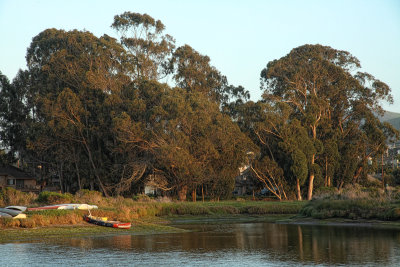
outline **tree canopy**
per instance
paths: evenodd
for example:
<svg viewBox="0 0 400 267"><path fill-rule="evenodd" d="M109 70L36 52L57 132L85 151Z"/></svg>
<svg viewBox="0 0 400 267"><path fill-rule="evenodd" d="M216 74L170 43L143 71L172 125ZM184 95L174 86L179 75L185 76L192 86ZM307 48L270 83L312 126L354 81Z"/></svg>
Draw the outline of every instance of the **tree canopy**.
<svg viewBox="0 0 400 267"><path fill-rule="evenodd" d="M127 12L114 17L113 27L121 38L116 39L106 35L98 37L87 31L47 29L33 38L26 55L28 70L19 72L12 82L0 73L0 133L3 151L0 160L11 162L19 160L23 167L34 172L42 182L50 183L55 178L59 179L62 191L71 192L86 188L100 190L105 195L129 195L143 191L144 184L149 184L184 201L190 191L194 199L199 188L213 199L227 198L231 196L240 167L247 165L251 177L278 199L312 199L314 188L334 186L340 189L347 184L362 182L368 169L368 158L381 156L387 146L387 140L398 138L398 132L389 125L379 121L375 115L384 113L380 102L392 100L390 87L367 73L357 71L361 68L359 60L348 52L321 45L304 45L293 49L288 55L268 63L261 73L261 88L264 98L257 102L249 101L249 92L243 87L229 84L227 78L211 64L211 59L186 44L176 48L174 37L164 33L166 29L163 23L146 14Z"/></svg>

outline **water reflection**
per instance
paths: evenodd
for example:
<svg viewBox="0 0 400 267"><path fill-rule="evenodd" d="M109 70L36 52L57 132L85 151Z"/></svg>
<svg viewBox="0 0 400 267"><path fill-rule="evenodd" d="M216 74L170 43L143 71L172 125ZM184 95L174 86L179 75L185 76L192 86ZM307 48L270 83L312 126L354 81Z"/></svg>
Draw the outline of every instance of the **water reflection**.
<svg viewBox="0 0 400 267"><path fill-rule="evenodd" d="M46 257L51 258L51 248L69 255L69 260L73 262L75 256L78 260L84 255L96 255L102 259L102 263L118 261L121 265L139 264L148 265L224 265L228 266L259 265L289 265L294 266L300 264L315 265L379 265L396 266L400 260L400 230L379 229L368 227L292 225L262 223L243 224L201 225L179 226L193 231L188 233L138 236L132 235L125 235L90 238L69 238L37 244L30 244L29 250L20 248L11 250L22 255L32 253L41 258ZM4 247L0 246L0 253L4 254Z"/></svg>
<svg viewBox="0 0 400 267"><path fill-rule="evenodd" d="M94 248L109 248L121 250L143 252L164 252L181 251L195 253L201 255L202 253L236 251L255 252L282 261L292 261L305 263L336 264L344 264L348 263L357 264L370 263L391 264L398 254L400 241L400 232L396 230L376 229L369 227L327 226L291 225L264 223L251 223L249 224L208 225L184 226L186 229L191 228L194 232L178 234L139 236L126 235L97 238L73 239L69 240L69 245L83 249Z"/></svg>

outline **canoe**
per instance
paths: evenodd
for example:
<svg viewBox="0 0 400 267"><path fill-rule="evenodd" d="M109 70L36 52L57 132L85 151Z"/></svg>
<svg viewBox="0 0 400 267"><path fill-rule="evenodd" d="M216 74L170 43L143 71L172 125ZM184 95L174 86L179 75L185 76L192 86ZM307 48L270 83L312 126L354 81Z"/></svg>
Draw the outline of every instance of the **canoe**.
<svg viewBox="0 0 400 267"><path fill-rule="evenodd" d="M116 228L123 229L127 229L131 228L131 223L125 223L118 221L114 221L102 220L107 218L103 218L95 217L90 215L86 215L83 217L86 222L101 226Z"/></svg>
<svg viewBox="0 0 400 267"><path fill-rule="evenodd" d="M37 211L46 210L61 209L72 210L76 209L87 210L93 209L97 209L99 208L95 205L81 204L55 204L57 205L52 205L39 207L29 208L26 210L31 211Z"/></svg>
<svg viewBox="0 0 400 267"><path fill-rule="evenodd" d="M23 211L12 209L4 208L0 208L0 212L3 213L5 213L11 215L13 217L14 217L21 213Z"/></svg>
<svg viewBox="0 0 400 267"><path fill-rule="evenodd" d="M10 214L6 213L0 212L0 218L12 218L12 216Z"/></svg>

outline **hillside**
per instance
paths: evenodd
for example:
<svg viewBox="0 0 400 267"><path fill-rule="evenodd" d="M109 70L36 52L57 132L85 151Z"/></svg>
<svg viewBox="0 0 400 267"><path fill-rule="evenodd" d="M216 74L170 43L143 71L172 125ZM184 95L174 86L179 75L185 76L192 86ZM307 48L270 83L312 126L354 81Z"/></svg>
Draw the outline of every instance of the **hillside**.
<svg viewBox="0 0 400 267"><path fill-rule="evenodd" d="M395 118L385 121L391 124L392 126L398 130L400 130L400 116L399 118Z"/></svg>
<svg viewBox="0 0 400 267"><path fill-rule="evenodd" d="M394 119L400 118L400 113L391 112L389 111L385 111L385 114L381 117L380 115L379 118L381 121L388 121Z"/></svg>
<svg viewBox="0 0 400 267"><path fill-rule="evenodd" d="M400 113L398 113L386 111L384 115L385 116L379 117L380 121L385 122L387 122L393 125L396 129L400 130Z"/></svg>

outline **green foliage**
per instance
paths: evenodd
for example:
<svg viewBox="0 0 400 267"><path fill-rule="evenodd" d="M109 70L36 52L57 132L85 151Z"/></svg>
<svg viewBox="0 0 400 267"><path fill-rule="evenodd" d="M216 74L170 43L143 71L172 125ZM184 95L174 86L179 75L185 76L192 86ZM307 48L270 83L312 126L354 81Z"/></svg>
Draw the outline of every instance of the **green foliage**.
<svg viewBox="0 0 400 267"><path fill-rule="evenodd" d="M371 199L345 200L335 200L331 199L319 200L315 200L308 203L299 213L305 216L320 219L336 218L359 219L368 219L391 220L396 220L400 219L400 207L398 203L389 201L382 201L370 198Z"/></svg>
<svg viewBox="0 0 400 267"><path fill-rule="evenodd" d="M400 185L400 169L396 169L392 172L393 178L393 183L396 185Z"/></svg>
<svg viewBox="0 0 400 267"><path fill-rule="evenodd" d="M111 27L115 29L121 36L121 43L126 49L128 55L130 74L136 79L140 78L149 79L160 79L166 74L167 70L168 60L175 46L175 40L169 35L164 35L165 26L163 24L160 20L156 20L149 15L129 12L124 12L123 14L114 16L114 21Z"/></svg>
<svg viewBox="0 0 400 267"><path fill-rule="evenodd" d="M211 65L211 59L187 45L175 48L175 39L164 33L166 25L146 14L126 12L114 17L113 27L120 36L119 41L107 35L97 37L88 31L47 29L35 36L27 51L27 71L20 71L12 83L0 72L0 136L3 144L11 151L0 159L9 161L18 154L24 167L40 173L41 181L51 183L54 176L59 178L62 192L79 192L80 197L90 203L101 203L99 193L88 192L81 189L97 190L106 196L130 195L139 193L147 181L165 192L185 197L186 193L204 187L210 199L230 198L239 168L245 164L252 165L270 186L282 199L295 195L305 195L304 186L309 185L308 195L311 199L313 184L317 187L331 185L341 189L347 184L359 182L366 171L366 158L384 153L386 139L399 135L390 125L380 123L373 114L382 111L380 104L382 100L391 101L390 87L367 73L356 72L361 63L348 52L321 45L305 45L295 48L286 56L270 62L261 73L263 100L256 103L249 101L249 94L243 87L230 85L224 75ZM39 201L52 202L68 200L66 196L43 196ZM169 74L178 87L174 88L158 82ZM249 152L253 152L251 161L247 156Z"/></svg>
<svg viewBox="0 0 400 267"><path fill-rule="evenodd" d="M60 193L47 191L44 191L40 193L37 199L37 202L47 204L58 204L69 203L72 201L73 197L73 195L69 193L63 193L65 194Z"/></svg>

